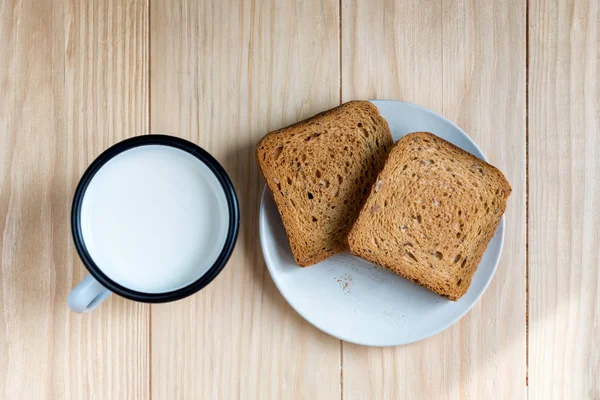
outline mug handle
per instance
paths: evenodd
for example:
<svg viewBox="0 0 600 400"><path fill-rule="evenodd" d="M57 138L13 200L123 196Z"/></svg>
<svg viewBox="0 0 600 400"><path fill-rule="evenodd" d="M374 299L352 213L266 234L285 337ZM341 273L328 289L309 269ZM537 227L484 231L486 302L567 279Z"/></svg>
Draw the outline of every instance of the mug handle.
<svg viewBox="0 0 600 400"><path fill-rule="evenodd" d="M111 292L103 286L90 275L88 275L85 279L78 284L70 293L67 300L69 308L73 311L79 313L85 313L91 311L97 307L106 299L110 296Z"/></svg>

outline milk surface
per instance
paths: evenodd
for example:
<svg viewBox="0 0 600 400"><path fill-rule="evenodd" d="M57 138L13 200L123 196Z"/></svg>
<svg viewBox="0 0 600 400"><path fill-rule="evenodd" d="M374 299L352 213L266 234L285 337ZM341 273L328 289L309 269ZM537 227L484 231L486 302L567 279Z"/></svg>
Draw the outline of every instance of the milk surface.
<svg viewBox="0 0 600 400"><path fill-rule="evenodd" d="M84 242L95 264L111 279L124 287L146 293L162 293L182 288L204 275L217 259L226 241L229 219L227 203L224 191L217 179L203 162L186 152L169 146L153 145L144 145L123 152L108 161L93 177L84 195L81 211L81 225Z"/></svg>

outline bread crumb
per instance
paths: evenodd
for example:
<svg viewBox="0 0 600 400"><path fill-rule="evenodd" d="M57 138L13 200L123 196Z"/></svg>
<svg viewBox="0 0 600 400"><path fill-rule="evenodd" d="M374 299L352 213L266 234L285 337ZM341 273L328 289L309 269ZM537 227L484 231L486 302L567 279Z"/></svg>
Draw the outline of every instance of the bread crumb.
<svg viewBox="0 0 600 400"><path fill-rule="evenodd" d="M347 294L351 294L351 290L353 286L353 280L352 275L346 274L345 274L340 278L334 277L334 281L335 279L338 284L338 287L342 290L345 295Z"/></svg>

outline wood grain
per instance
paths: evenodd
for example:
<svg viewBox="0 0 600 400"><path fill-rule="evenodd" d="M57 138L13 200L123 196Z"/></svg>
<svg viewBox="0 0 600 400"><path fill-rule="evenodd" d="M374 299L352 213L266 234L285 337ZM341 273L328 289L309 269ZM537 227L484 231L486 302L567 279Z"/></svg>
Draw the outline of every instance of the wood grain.
<svg viewBox="0 0 600 400"><path fill-rule="evenodd" d="M345 1L342 11L342 92L344 101L356 98L393 98L418 104L440 112L463 128L480 146L492 163L505 173L514 190L508 205L506 239L502 259L492 283L478 304L457 324L433 338L411 345L387 349L362 347L343 343L343 399L382 398L522 398L525 393L525 219L526 215L525 54L525 3L521 1L484 2L448 1L434 3L408 0L400 1Z"/></svg>
<svg viewBox="0 0 600 400"><path fill-rule="evenodd" d="M147 97L148 65L147 61L148 9L144 1L123 3L52 1L0 1L0 223L0 399L66 398L147 398L149 387L148 321L150 308L114 297L92 314L78 315L70 313L66 305L66 295L86 274L74 250L69 227L71 199L78 179L92 159L109 145L122 138L144 132L147 127L148 106Z"/></svg>
<svg viewBox="0 0 600 400"><path fill-rule="evenodd" d="M259 139L268 132L339 104L339 13L337 0L316 0L292 2L285 5L277 1L155 1L151 2L151 131L181 135L210 151L224 166L233 180L240 202L242 221L237 247L227 267L211 285L198 294L179 303L152 306L152 395L154 399L191 398L252 398L259 399L292 398L331 399L340 398L340 342L316 330L290 308L274 286L264 264L258 238L258 207L263 184L254 157L254 148Z"/></svg>
<svg viewBox="0 0 600 400"><path fill-rule="evenodd" d="M532 0L529 9L529 154L530 158L529 225L529 391L530 399L600 399L600 212L598 206L600 202L600 89L600 7L597 0L572 2Z"/></svg>
<svg viewBox="0 0 600 400"><path fill-rule="evenodd" d="M477 1L357 0L253 1L132 0L128 1L0 0L0 398L113 398L117 399L226 398L410 398L523 398L528 372L531 399L600 399L600 219L600 135L600 6L597 0L527 0ZM355 98L392 98L416 103L445 115L464 129L507 176L513 188L507 211L506 243L497 273L480 302L456 325L424 342L391 349L366 348L340 342L316 330L290 309L273 284L262 260L257 231L259 195L263 184L253 158L254 144L267 132ZM76 315L66 309L66 294L87 274L73 248L69 225L71 200L76 183L88 164L113 142L148 131L181 135L214 153L232 176L241 203L242 223L238 246L227 268L206 290L184 301L151 307L114 297L92 314ZM526 356L526 244L528 240L529 306L528 360ZM529 206L526 210L527 163L529 167Z"/></svg>

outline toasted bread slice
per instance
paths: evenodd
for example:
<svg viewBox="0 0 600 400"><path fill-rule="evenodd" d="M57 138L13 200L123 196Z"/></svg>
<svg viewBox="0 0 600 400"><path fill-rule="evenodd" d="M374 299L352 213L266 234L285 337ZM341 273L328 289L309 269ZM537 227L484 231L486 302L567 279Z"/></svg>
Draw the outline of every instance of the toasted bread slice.
<svg viewBox="0 0 600 400"><path fill-rule="evenodd" d="M466 292L489 241L493 236L506 207L507 200L511 192L511 187L501 172L494 167L431 133L418 132L410 134L402 138L391 151L384 167L379 175L361 212L348 237L348 245L352 253L398 274L451 300L457 300Z"/></svg>
<svg viewBox="0 0 600 400"><path fill-rule="evenodd" d="M289 127L269 133L257 145L256 158L282 219L294 258L299 266L310 266L345 249L345 239L365 200L377 174L383 166L388 151L394 144L386 121L380 116L376 106L366 101L352 101Z"/></svg>

